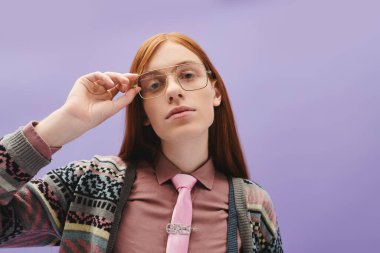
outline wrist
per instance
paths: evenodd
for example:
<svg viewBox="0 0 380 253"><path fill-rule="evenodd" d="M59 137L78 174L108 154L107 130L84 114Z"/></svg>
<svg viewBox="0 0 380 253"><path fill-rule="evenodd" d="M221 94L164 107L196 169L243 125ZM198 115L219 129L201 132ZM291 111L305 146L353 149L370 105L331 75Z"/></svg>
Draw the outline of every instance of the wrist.
<svg viewBox="0 0 380 253"><path fill-rule="evenodd" d="M67 143L80 136L83 131L81 131L79 126L65 114L63 110L58 109L45 118L41 121L35 126L35 130L40 137L52 148L57 148L61 147Z"/></svg>

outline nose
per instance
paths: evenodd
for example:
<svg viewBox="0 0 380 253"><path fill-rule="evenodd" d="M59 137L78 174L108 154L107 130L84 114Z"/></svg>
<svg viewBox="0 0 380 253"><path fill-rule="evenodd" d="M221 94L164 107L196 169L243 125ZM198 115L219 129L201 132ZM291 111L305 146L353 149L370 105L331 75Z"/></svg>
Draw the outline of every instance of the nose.
<svg viewBox="0 0 380 253"><path fill-rule="evenodd" d="M171 103L175 101L176 100L182 99L184 94L183 95L184 90L182 89L180 85L176 79L174 75L168 75L167 78L166 96L168 102Z"/></svg>

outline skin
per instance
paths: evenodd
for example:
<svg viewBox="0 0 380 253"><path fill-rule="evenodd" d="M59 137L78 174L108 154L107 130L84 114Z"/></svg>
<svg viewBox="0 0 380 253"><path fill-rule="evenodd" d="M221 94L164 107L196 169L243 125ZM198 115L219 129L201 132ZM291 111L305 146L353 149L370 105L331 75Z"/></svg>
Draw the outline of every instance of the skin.
<svg viewBox="0 0 380 253"><path fill-rule="evenodd" d="M208 160L208 129L211 125L214 119L214 107L219 106L221 102L221 96L218 90L215 86L215 81L208 80L207 86L203 89L192 91L186 91L182 89L175 79L174 75L169 75L166 89L163 95L159 97L142 101L147 118L145 125L152 125L154 130L161 140L162 150L163 154L184 173L190 173L194 171ZM167 67L175 65L180 62L185 60L189 60L202 63L201 59L195 54L185 47L179 44L169 41L160 45L145 68L143 72ZM188 106L195 109L195 111L176 119L165 119L168 112L178 106Z"/></svg>

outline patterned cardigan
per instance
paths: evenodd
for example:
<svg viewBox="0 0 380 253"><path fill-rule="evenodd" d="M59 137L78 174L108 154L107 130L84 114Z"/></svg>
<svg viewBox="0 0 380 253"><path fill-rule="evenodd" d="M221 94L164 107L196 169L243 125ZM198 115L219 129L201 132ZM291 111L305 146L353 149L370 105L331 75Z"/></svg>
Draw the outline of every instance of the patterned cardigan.
<svg viewBox="0 0 380 253"><path fill-rule="evenodd" d="M89 160L75 161L49 172L40 179L32 178L39 170L51 162L44 157L31 145L20 127L16 132L6 135L0 139L0 247L56 246L60 245L60 252L112 252L115 241L123 207L127 202L128 197L135 175L134 167L116 156L102 156L96 155ZM272 201L268 193L255 182L245 179L229 177L230 193L230 204L228 229L227 252L238 252L236 242L236 229L239 229L242 242L242 252L283 252L280 233ZM230 218L232 214L236 215L235 219Z"/></svg>

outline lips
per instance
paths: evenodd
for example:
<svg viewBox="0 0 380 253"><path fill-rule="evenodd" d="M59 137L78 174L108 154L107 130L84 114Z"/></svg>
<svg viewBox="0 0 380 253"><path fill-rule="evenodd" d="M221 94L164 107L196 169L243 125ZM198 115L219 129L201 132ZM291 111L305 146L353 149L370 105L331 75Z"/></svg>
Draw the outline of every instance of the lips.
<svg viewBox="0 0 380 253"><path fill-rule="evenodd" d="M187 106L179 106L177 107L176 107L169 111L170 112L166 115L165 119L167 119L171 117L173 115L177 113L180 113L186 111L195 111L195 109Z"/></svg>

